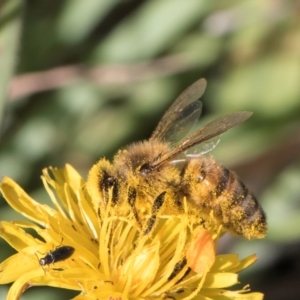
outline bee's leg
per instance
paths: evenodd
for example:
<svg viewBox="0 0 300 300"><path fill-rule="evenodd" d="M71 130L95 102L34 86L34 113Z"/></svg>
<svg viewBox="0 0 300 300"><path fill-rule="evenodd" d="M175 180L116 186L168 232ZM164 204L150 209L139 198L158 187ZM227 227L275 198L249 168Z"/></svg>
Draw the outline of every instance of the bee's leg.
<svg viewBox="0 0 300 300"><path fill-rule="evenodd" d="M182 260L177 263L176 264L173 270L173 271L169 277L168 280L172 280L184 267L187 263L187 262L186 258L183 258ZM183 276L178 282L182 280L184 277L188 275L191 270L189 267Z"/></svg>
<svg viewBox="0 0 300 300"><path fill-rule="evenodd" d="M113 186L112 201L112 206L114 206L118 203L119 197L120 184L119 183L117 180L114 180Z"/></svg>
<svg viewBox="0 0 300 300"><path fill-rule="evenodd" d="M132 211L137 222L141 229L141 226L142 228L141 222L139 218L137 210L135 205L137 193L136 194L136 189L130 186L128 190L128 202L132 209Z"/></svg>
<svg viewBox="0 0 300 300"><path fill-rule="evenodd" d="M154 224L155 224L156 218L157 213L163 204L165 199L166 192L162 192L155 200L152 207L152 214L149 220L148 221L146 229L144 232L144 236L145 235L149 234L152 229Z"/></svg>

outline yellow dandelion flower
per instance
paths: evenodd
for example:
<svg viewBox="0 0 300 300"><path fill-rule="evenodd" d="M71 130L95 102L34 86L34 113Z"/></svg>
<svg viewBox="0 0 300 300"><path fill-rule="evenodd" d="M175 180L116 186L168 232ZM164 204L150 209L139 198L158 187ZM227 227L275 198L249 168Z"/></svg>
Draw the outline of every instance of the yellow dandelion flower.
<svg viewBox="0 0 300 300"><path fill-rule="evenodd" d="M5 177L0 186L2 194L11 207L26 217L29 221L0 221L0 236L8 242L17 252L0 264L0 284L13 283L7 295L7 300L18 299L28 288L36 286L50 286L78 291L78 295L73 299L105 299L110 300L141 299L197 299L201 300L220 299L258 300L263 298L262 294L249 292L248 286L241 290L232 291L227 289L239 283L237 273L254 263L257 258L253 255L241 260L235 254L216 255L216 247L221 234L221 229L208 223L204 226L197 222L186 213L160 214L156 216L155 225L147 235L138 225L133 209L121 209L113 204L112 190L108 191L107 203L103 206L99 205L99 199L94 199L87 191L85 182L69 164L63 169L50 168L43 171L42 181L56 209L36 202L12 180ZM39 238L32 236L32 231L36 232ZM184 210L188 210L187 204Z"/></svg>

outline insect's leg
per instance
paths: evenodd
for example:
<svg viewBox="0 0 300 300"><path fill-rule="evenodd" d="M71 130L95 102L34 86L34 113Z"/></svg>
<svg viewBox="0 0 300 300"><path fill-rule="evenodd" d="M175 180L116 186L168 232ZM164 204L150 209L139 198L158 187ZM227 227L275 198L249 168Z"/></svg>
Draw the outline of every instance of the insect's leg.
<svg viewBox="0 0 300 300"><path fill-rule="evenodd" d="M62 243L64 238L62 237L60 244L57 246L56 246L55 250L59 248L61 245L62 247Z"/></svg>
<svg viewBox="0 0 300 300"><path fill-rule="evenodd" d="M166 192L162 192L162 193L158 195L153 204L152 209L151 216L149 220L148 221L146 229L144 232L144 235L146 235L150 233L156 220L156 216L159 210L163 204L165 199Z"/></svg>
<svg viewBox="0 0 300 300"><path fill-rule="evenodd" d="M135 204L136 200L137 192L136 194L136 189L130 186L128 190L128 202L132 209L132 211L136 220L140 227L142 227L138 214Z"/></svg>
<svg viewBox="0 0 300 300"><path fill-rule="evenodd" d="M45 275L46 273L46 271L42 265L40 264L40 260L36 253L35 251L35 253L34 253L37 258L40 265L44 271ZM38 250L37 252L40 253Z"/></svg>

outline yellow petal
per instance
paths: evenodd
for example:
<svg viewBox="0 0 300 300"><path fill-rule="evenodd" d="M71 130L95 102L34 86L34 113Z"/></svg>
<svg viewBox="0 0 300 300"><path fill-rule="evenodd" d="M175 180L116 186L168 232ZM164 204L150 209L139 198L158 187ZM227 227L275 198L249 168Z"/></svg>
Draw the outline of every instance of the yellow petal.
<svg viewBox="0 0 300 300"><path fill-rule="evenodd" d="M29 287L36 286L42 286L46 285L50 286L76 290L81 290L80 286L76 285L73 281L69 282L65 280L64 280L62 276L57 280L53 280L50 276L44 275L40 276L40 270L36 270L29 272L25 273L22 275L20 275L10 288L7 296L7 300L12 300L19 299L19 298Z"/></svg>
<svg viewBox="0 0 300 300"><path fill-rule="evenodd" d="M224 254L220 255L217 255L216 258L215 262L210 271L210 272L214 273L215 272L219 272L223 271L228 272L239 265L240 261L237 254Z"/></svg>
<svg viewBox="0 0 300 300"><path fill-rule="evenodd" d="M232 272L238 272L244 269L245 269L257 261L257 257L254 253L253 255L251 255L247 257L239 262L238 266L234 267L231 269L229 270Z"/></svg>
<svg viewBox="0 0 300 300"><path fill-rule="evenodd" d="M262 300L263 298L263 294L255 292L251 293L247 293L250 291L249 286L245 286L242 290L232 291L230 291L222 289L203 289L200 293L206 296L210 299L227 300L231 299L244 300Z"/></svg>
<svg viewBox="0 0 300 300"><path fill-rule="evenodd" d="M232 286L238 283L238 275L234 273L208 273L206 277L205 281L203 285L204 288L223 288Z"/></svg>
<svg viewBox="0 0 300 300"><path fill-rule="evenodd" d="M89 291L85 292L85 295L90 297L86 299L90 299L94 300L96 299L119 300L123 300L136 299L143 300L147 298L135 297L127 297L127 296L123 291L123 293L116 291L114 286L112 284L106 283L106 284L99 286L96 288L94 288ZM83 298L81 299L85 299L87 298Z"/></svg>
<svg viewBox="0 0 300 300"><path fill-rule="evenodd" d="M6 299L8 300L12 300L19 299L24 292L29 288L31 287L30 283L28 279L32 277L38 271L32 271L34 272L30 272L20 275L10 288Z"/></svg>
<svg viewBox="0 0 300 300"><path fill-rule="evenodd" d="M54 210L49 207L45 205L42 205L35 201L22 189L11 179L7 177L4 177L0 185L0 189L4 197L10 206L24 216L38 223L38 224L45 225L45 216L48 214L53 214Z"/></svg>
<svg viewBox="0 0 300 300"><path fill-rule="evenodd" d="M262 293L252 293L242 294L235 292L231 291L227 291L223 293L225 294L224 295L226 300L229 298L229 299L246 300L263 300L264 296Z"/></svg>
<svg viewBox="0 0 300 300"><path fill-rule="evenodd" d="M36 269L36 265L33 260L29 259L24 255L22 253L18 253L11 256L4 261L0 264L0 283L3 284L9 283L14 281L18 279L22 275L30 273L32 270ZM29 276L27 279L30 278ZM38 261L35 262L38 263Z"/></svg>
<svg viewBox="0 0 300 300"><path fill-rule="evenodd" d="M145 288L146 290L147 285L151 284L156 275L157 271L159 267L159 244L152 246L144 246L141 251L137 251L127 258L118 275L120 281L119 281L118 285L120 289L125 291L130 289L132 293L140 294Z"/></svg>
<svg viewBox="0 0 300 300"><path fill-rule="evenodd" d="M78 217L80 214L77 205L77 192L81 189L84 184L84 181L74 168L67 164L64 168L52 168L52 167L44 169L42 179L45 187L52 201L59 212L66 218L65 211L67 211L69 216L72 220L76 220L81 221ZM53 189L58 197L58 200L53 191Z"/></svg>
<svg viewBox="0 0 300 300"><path fill-rule="evenodd" d="M22 229L11 222L1 221L0 224L0 236L8 242L12 247L18 251L21 251L23 248L37 244L38 240L34 238L29 234L27 233Z"/></svg>
<svg viewBox="0 0 300 300"><path fill-rule="evenodd" d="M96 239L98 239L99 224L96 212L94 210L92 203L87 200L83 195L83 191L79 191L80 195L78 203L78 208L80 211L82 224L89 230L90 234L90 236L92 236Z"/></svg>
<svg viewBox="0 0 300 300"><path fill-rule="evenodd" d="M51 170L56 182L61 185L63 185L66 181L70 186L73 190L75 190L80 189L85 183L83 179L80 175L70 164L66 164L64 168L56 168L50 167L49 170ZM47 170L48 169L44 169L43 172Z"/></svg>

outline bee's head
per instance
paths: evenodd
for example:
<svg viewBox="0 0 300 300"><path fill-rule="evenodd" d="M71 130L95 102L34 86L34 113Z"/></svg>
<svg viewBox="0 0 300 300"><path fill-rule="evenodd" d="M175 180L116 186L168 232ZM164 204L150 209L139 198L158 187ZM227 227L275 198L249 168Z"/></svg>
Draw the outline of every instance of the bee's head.
<svg viewBox="0 0 300 300"><path fill-rule="evenodd" d="M105 159L102 159L93 166L89 172L88 179L86 185L89 194L93 200L98 201L102 201L107 202L108 193L110 189L116 190L118 187L118 181L115 175L114 169L110 162Z"/></svg>
<svg viewBox="0 0 300 300"><path fill-rule="evenodd" d="M129 146L117 154L114 160L114 165L116 169L119 174L123 174L128 172L133 174L135 176L140 176L144 177L151 176L151 174L158 171L155 166L163 154L167 153L169 150L168 144L164 143L149 141L145 141L136 143Z"/></svg>
<svg viewBox="0 0 300 300"><path fill-rule="evenodd" d="M171 163L167 162L158 166L160 160L170 152L169 144L151 140L153 141L145 141L131 145L117 154L114 160L114 165L115 169L122 181L135 181L135 185L141 188L145 187L145 185L150 186L156 189L158 185L161 186L162 184L167 186L168 184L178 180L179 172Z"/></svg>

